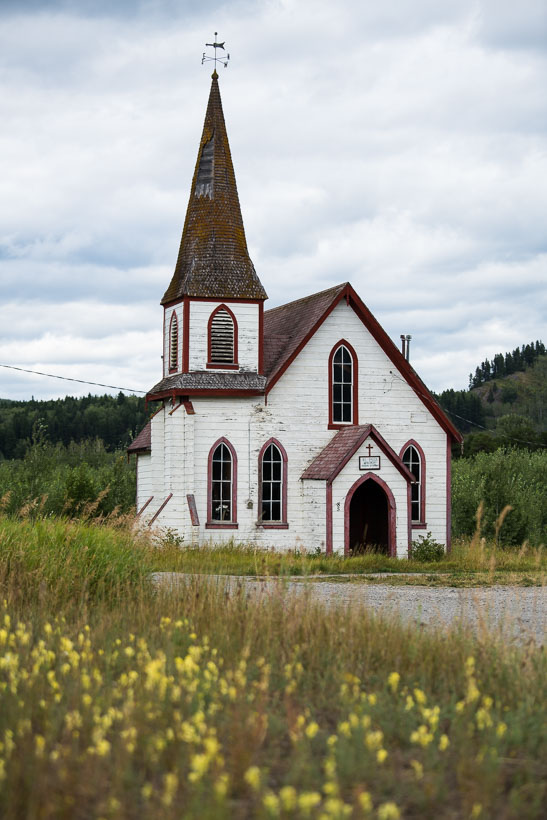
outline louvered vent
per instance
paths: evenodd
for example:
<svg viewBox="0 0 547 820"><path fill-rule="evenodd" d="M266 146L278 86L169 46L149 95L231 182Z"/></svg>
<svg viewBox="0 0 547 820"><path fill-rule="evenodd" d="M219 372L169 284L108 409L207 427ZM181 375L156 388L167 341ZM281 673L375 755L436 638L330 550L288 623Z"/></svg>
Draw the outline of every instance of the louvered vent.
<svg viewBox="0 0 547 820"><path fill-rule="evenodd" d="M210 348L211 362L216 363L223 363L230 364L234 363L234 327L233 320L227 310L222 308L217 311L213 317L210 330L211 334L211 344Z"/></svg>
<svg viewBox="0 0 547 820"><path fill-rule="evenodd" d="M178 322L176 314L173 314L170 327L170 335L169 358L169 366L171 370L177 369L178 359Z"/></svg>

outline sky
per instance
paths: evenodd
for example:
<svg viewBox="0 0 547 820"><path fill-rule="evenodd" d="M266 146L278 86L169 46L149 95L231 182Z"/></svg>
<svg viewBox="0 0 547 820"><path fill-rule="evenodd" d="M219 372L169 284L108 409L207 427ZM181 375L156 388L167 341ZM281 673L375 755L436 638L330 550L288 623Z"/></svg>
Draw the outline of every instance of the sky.
<svg viewBox="0 0 547 820"><path fill-rule="evenodd" d="M231 57L228 68L219 68L221 93L250 254L273 307L348 280L398 346L400 333L411 334L410 361L431 390L467 389L469 373L485 358L547 335L547 4L542 0L294 0L115 0L0 0L0 363L145 392L161 378L162 297L174 269L210 87L211 63L201 64L201 55L217 30ZM0 398L39 399L117 391L0 369Z"/></svg>

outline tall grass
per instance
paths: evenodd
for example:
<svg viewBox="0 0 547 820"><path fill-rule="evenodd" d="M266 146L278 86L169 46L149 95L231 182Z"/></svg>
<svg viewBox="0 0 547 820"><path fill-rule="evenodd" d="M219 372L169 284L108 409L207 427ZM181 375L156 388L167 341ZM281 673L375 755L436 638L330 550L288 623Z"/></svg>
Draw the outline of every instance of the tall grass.
<svg viewBox="0 0 547 820"><path fill-rule="evenodd" d="M3 605L0 610L0 815L4 818L183 818L399 818L542 818L546 798L545 727L540 720L547 658L532 645L518 647L487 631L474 638L465 627L422 631L413 623L378 616L367 608L321 607L306 596L291 597L280 584L275 595L249 596L243 587L228 592L225 584L191 575L176 593L150 589L146 579L154 549L117 529L64 522L16 522L0 518L0 562Z"/></svg>

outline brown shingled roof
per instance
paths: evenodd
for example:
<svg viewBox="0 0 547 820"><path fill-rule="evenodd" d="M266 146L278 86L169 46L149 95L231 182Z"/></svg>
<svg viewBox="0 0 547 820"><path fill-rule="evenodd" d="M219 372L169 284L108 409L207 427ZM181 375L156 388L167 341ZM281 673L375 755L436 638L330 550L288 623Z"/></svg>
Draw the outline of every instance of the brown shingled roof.
<svg viewBox="0 0 547 820"><path fill-rule="evenodd" d="M360 447L369 437L375 441L379 448L401 473L406 480L412 482L416 481L413 474L409 471L400 458L379 433L373 425L353 425L340 429L321 452L306 469L302 475L301 479L325 480L332 482L336 476Z"/></svg>
<svg viewBox="0 0 547 820"><path fill-rule="evenodd" d="M185 296L227 298L266 299L267 295L256 273L248 252L216 72L214 72L208 104L175 271L170 284L162 300L162 305Z"/></svg>
<svg viewBox="0 0 547 820"><path fill-rule="evenodd" d="M132 442L127 449L127 453L136 453L151 452L151 421L148 421L146 425Z"/></svg>

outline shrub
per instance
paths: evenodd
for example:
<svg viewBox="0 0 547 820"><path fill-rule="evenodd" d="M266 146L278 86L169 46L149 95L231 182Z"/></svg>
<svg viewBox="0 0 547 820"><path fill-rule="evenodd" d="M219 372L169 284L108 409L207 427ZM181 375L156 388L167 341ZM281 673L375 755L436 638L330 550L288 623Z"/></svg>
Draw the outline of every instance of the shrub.
<svg viewBox="0 0 547 820"><path fill-rule="evenodd" d="M433 562L441 560L445 554L445 550L444 546L433 538L431 532L427 532L426 536L420 535L417 541L413 539L409 557L413 560L424 562Z"/></svg>

